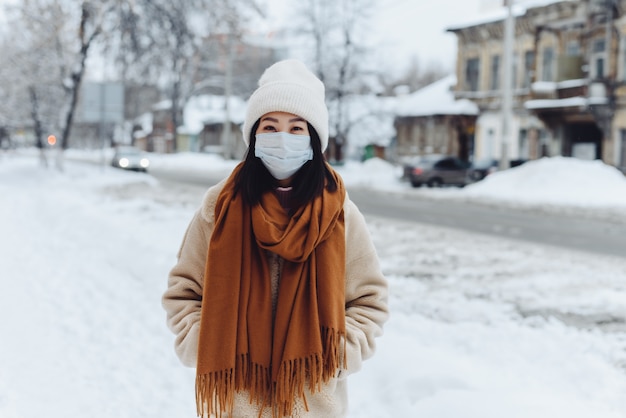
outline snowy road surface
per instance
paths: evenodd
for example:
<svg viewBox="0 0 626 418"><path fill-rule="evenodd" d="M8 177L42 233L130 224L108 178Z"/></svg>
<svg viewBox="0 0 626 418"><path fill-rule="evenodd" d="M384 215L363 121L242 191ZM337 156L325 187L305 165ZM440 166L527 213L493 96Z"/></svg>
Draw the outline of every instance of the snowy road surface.
<svg viewBox="0 0 626 418"><path fill-rule="evenodd" d="M382 185L373 190L369 185L349 187L349 194L364 213L389 218L449 227L498 236L610 255L626 256L626 217L622 211L611 208L596 208L592 211L585 208L544 206L526 207L513 204L494 204L488 199L471 199L455 190L412 189L395 178L386 187ZM199 196L205 188L216 183L228 174L220 170L213 174L182 167L158 167L150 171L152 175L172 189L176 189L184 185L187 189L196 190ZM439 192L447 193L444 200Z"/></svg>

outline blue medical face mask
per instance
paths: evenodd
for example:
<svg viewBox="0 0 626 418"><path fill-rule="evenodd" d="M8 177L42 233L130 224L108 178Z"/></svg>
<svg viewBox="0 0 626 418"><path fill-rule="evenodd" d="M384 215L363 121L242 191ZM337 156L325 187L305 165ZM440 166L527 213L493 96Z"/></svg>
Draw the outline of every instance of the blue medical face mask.
<svg viewBox="0 0 626 418"><path fill-rule="evenodd" d="M275 179L282 180L286 179L294 174L308 161L313 159L313 152L310 141L310 136L302 135L296 135L285 132L274 132L270 133L256 134L255 152L255 156L259 158Z"/></svg>

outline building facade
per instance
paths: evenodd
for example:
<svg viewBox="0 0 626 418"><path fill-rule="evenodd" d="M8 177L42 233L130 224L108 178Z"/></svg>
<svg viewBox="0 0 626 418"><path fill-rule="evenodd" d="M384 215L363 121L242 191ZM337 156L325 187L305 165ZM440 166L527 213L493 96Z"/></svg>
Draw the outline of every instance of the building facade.
<svg viewBox="0 0 626 418"><path fill-rule="evenodd" d="M626 1L616 0L543 1L538 7L514 7L514 39L512 45L512 82L513 112L510 138L504 138L502 105L504 33L506 10L483 21L449 28L457 37L458 45L456 99L471 99L480 109L475 131L475 157L480 158L500 158L504 148L509 159L535 159L540 157L561 155L587 159L599 159L622 170L626 170L626 19L624 12Z"/></svg>
<svg viewBox="0 0 626 418"><path fill-rule="evenodd" d="M419 156L431 154L454 155L465 161L473 160L474 148L474 130L479 109L474 103L466 99L455 99L452 89L457 85L457 76L451 75L435 82L411 94L399 98L397 103L394 124L396 132L395 155L399 161L410 159L415 156Z"/></svg>

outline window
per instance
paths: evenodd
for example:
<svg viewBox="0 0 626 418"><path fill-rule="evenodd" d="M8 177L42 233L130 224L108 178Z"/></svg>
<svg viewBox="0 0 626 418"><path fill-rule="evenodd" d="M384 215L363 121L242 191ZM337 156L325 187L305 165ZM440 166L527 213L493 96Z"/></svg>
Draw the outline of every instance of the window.
<svg viewBox="0 0 626 418"><path fill-rule="evenodd" d="M490 90L498 90L500 87L500 55L493 55L491 58L491 68L490 72L491 76L490 85Z"/></svg>
<svg viewBox="0 0 626 418"><path fill-rule="evenodd" d="M593 64L591 78L604 78L605 74L606 44L604 39L597 39L593 42L592 51L592 57L591 61Z"/></svg>
<svg viewBox="0 0 626 418"><path fill-rule="evenodd" d="M619 160L619 166L622 167L626 167L626 130L622 129L621 131L620 129L621 137L621 151Z"/></svg>
<svg viewBox="0 0 626 418"><path fill-rule="evenodd" d="M579 56L580 54L580 45L578 41L571 41L567 43L566 51L566 55L569 56Z"/></svg>
<svg viewBox="0 0 626 418"><path fill-rule="evenodd" d="M530 85L535 68L534 69L535 63L535 54L532 50L530 51L526 51L524 57L524 66L523 83L522 87L526 88L530 87Z"/></svg>
<svg viewBox="0 0 626 418"><path fill-rule="evenodd" d="M519 155L521 159L528 159L530 154L529 149L529 139L528 130L526 129L520 129L519 134L518 132L519 144Z"/></svg>
<svg viewBox="0 0 626 418"><path fill-rule="evenodd" d="M621 72L621 79L625 81L626 81L626 39L622 37L622 42L621 61L622 65Z"/></svg>
<svg viewBox="0 0 626 418"><path fill-rule="evenodd" d="M495 131L492 127L487 130L486 152L486 156L489 158L494 158L495 154Z"/></svg>
<svg viewBox="0 0 626 418"><path fill-rule="evenodd" d="M554 50L551 48L545 48L543 52L542 69L542 81L554 81Z"/></svg>
<svg viewBox="0 0 626 418"><path fill-rule="evenodd" d="M605 40L603 39L598 39L594 41L593 46L593 52L596 53L604 53L605 49Z"/></svg>
<svg viewBox="0 0 626 418"><path fill-rule="evenodd" d="M458 160L453 158L445 158L437 162L434 166L434 168L442 170L453 170L463 168L463 164Z"/></svg>
<svg viewBox="0 0 626 418"><path fill-rule="evenodd" d="M478 91L479 71L479 66L480 62L478 58L467 59L466 65L465 78L465 89L469 91Z"/></svg>
<svg viewBox="0 0 626 418"><path fill-rule="evenodd" d="M595 63L595 77L598 78L603 78L604 76L604 58L596 58Z"/></svg>
<svg viewBox="0 0 626 418"><path fill-rule="evenodd" d="M512 58L512 81L511 79L513 89L514 89L518 86L519 62L519 57L517 54L513 54L511 58Z"/></svg>

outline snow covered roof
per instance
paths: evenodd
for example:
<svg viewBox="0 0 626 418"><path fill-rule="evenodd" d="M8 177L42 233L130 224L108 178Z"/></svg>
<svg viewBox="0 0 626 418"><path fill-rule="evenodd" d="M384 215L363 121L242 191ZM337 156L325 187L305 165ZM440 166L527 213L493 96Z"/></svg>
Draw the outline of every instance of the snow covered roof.
<svg viewBox="0 0 626 418"><path fill-rule="evenodd" d="M546 94L553 93L560 89L574 88L579 87L583 87L589 85L589 79L574 79L570 80L566 80L558 82L552 81L537 81L532 84L531 88L533 92Z"/></svg>
<svg viewBox="0 0 626 418"><path fill-rule="evenodd" d="M576 96L578 97L573 97L561 99L550 99L530 100L525 103L525 107L530 110L542 109L557 108L580 107L584 108L590 105L601 105L609 103L606 97L588 97Z"/></svg>
<svg viewBox="0 0 626 418"><path fill-rule="evenodd" d="M206 124L211 124L222 123L226 119L225 104L225 97L217 95L201 95L191 97L183 108L183 124L177 131L192 134L200 133ZM229 117L230 121L235 124L240 124L244 122L246 104L241 98L233 96L229 97Z"/></svg>
<svg viewBox="0 0 626 418"><path fill-rule="evenodd" d="M455 31L488 23L503 21L507 17L508 11L506 7L502 6L488 11L489 12L482 12L474 16L469 17L465 20L449 26L446 31ZM528 10L535 8L542 7L558 3L576 1L574 0L531 0L520 3L514 4L512 8L512 13L514 17L524 16Z"/></svg>
<svg viewBox="0 0 626 418"><path fill-rule="evenodd" d="M146 112L134 119L133 125L141 127L132 133L135 138L141 138L146 136L153 132L153 125L154 115L150 112Z"/></svg>
<svg viewBox="0 0 626 418"><path fill-rule="evenodd" d="M455 100L454 94L452 89L456 84L456 75L450 75L425 87L407 96L400 98L397 107L397 116L418 116L441 115L477 115L479 112L477 105L468 99Z"/></svg>
<svg viewBox="0 0 626 418"><path fill-rule="evenodd" d="M172 105L172 101L170 100L163 100L153 105L152 109L155 111L162 110L166 110L171 109Z"/></svg>

